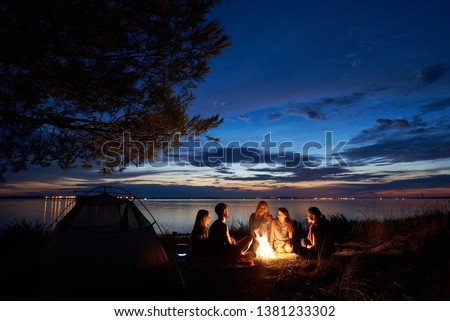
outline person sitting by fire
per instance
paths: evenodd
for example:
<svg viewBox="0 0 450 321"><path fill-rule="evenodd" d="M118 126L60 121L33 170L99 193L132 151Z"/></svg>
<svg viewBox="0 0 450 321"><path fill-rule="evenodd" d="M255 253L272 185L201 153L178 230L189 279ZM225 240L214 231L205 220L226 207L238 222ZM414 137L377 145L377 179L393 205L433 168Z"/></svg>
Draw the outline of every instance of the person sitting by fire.
<svg viewBox="0 0 450 321"><path fill-rule="evenodd" d="M307 212L307 219L309 223L312 223L309 228L308 237L301 240L300 256L317 257L320 259L326 259L330 257L334 251L334 245L333 241L332 236L329 230L327 220L326 218L317 207L310 207Z"/></svg>
<svg viewBox="0 0 450 321"><path fill-rule="evenodd" d="M259 245L258 237L262 237L269 242L271 231L271 226L273 219L269 212L269 208L268 204L264 201L260 201L257 206L256 211L252 213L249 219L249 227L251 235L253 239L252 250L257 252Z"/></svg>
<svg viewBox="0 0 450 321"><path fill-rule="evenodd" d="M293 233L294 231L293 224L290 218L289 211L285 208L278 208L277 215L277 219L272 221L270 239L270 243L273 244L273 249L278 253L293 253Z"/></svg>
<svg viewBox="0 0 450 321"><path fill-rule="evenodd" d="M216 221L213 222L209 230L209 240L211 248L210 256L227 260L231 262L246 254L252 243L252 237L248 235L236 242L236 240L230 236L227 224L225 223L229 217L228 206L224 203L220 203L215 206L215 211L218 217ZM250 264L254 262L249 261Z"/></svg>
<svg viewBox="0 0 450 321"><path fill-rule="evenodd" d="M209 231L208 226L211 220L210 212L201 208L197 213L193 229L190 236L190 240L191 254L194 256L198 256L203 257L209 255L210 249L208 235L209 237Z"/></svg>

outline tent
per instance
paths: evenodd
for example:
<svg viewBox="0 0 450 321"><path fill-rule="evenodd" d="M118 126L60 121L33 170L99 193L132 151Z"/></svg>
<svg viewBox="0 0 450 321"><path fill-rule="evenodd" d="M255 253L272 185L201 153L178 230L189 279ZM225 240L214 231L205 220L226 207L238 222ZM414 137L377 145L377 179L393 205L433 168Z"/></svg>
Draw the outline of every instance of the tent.
<svg viewBox="0 0 450 321"><path fill-rule="evenodd" d="M43 297L51 299L112 299L116 300L129 299L173 299L182 298L184 291L184 282L174 259L168 253L169 247L164 248L155 230L160 229L152 215L141 202L140 207L147 212L147 217L136 205L136 198L122 189L101 187L92 190L76 197L76 203L70 211L56 220L54 229L40 257L40 265L43 276L41 290Z"/></svg>

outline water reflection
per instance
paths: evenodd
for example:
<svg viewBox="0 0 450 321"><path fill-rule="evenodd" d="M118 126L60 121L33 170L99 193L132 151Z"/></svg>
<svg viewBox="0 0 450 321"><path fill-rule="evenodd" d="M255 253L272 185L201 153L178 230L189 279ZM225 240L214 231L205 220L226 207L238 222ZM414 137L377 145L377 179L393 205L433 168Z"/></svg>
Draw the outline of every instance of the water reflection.
<svg viewBox="0 0 450 321"><path fill-rule="evenodd" d="M278 207L287 207L292 218L306 223L305 214L308 208L312 206L319 207L324 215L328 216L342 214L348 219L381 219L419 215L435 209L447 214L450 207L450 201L446 199L411 199L407 200L387 199L328 200L314 199L283 199L279 200L267 200L271 214L275 215ZM148 199L142 201L145 206L151 213L163 230L169 233L175 231L179 233L189 233L192 229L196 214L199 209L209 210L214 221L215 219L214 206L219 202L228 203L231 217L227 224L247 224L250 214L255 211L258 199L249 199L243 200L229 199ZM60 215L64 216L75 204L75 197L70 198L62 197L48 197L44 199L0 199L0 230L12 222L24 219L29 222L39 221L48 225L52 224ZM135 204L146 214L139 203Z"/></svg>
<svg viewBox="0 0 450 321"><path fill-rule="evenodd" d="M44 200L43 215L43 224L52 224L59 216L63 217L74 207L75 203L75 196L46 196Z"/></svg>

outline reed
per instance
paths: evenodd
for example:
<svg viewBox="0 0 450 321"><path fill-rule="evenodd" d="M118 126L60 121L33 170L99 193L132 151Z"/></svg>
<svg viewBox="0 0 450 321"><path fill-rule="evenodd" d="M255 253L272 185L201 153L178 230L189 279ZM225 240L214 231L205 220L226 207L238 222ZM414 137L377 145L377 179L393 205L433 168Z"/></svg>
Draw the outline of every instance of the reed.
<svg viewBox="0 0 450 321"><path fill-rule="evenodd" d="M178 264L185 279L190 300L450 300L450 212L447 205L441 208L429 208L415 209L414 215L384 220L367 219L362 221L348 220L344 214L337 214L329 218L329 225L336 242L337 251L327 260L309 259L301 258L294 254L282 254L273 259L255 259L255 267L235 268L217 266L207 261L196 261L191 258ZM0 247L3 257L0 273L3 285L2 298L22 300L33 299L33 289L39 281L31 263L49 233L43 225L22 221L12 223L0 235ZM230 227L230 234L237 239L249 233L247 222L233 221ZM295 243L305 234L305 222L295 221ZM161 238L169 243L180 242L180 236L167 234ZM184 242L188 240L188 235L180 235Z"/></svg>
<svg viewBox="0 0 450 321"><path fill-rule="evenodd" d="M40 278L36 265L36 259L41 247L47 239L50 229L43 224L38 222L31 223L24 220L19 221L15 220L7 226L0 234L0 251L2 254L2 264L0 264L0 280L3 289L0 293L0 298L8 300L33 300L37 299L36 294Z"/></svg>
<svg viewBox="0 0 450 321"><path fill-rule="evenodd" d="M209 300L213 299L220 300L236 299L245 300L450 300L450 213L446 207L440 210L424 208L421 212L413 216L382 221L377 220L349 221L341 214L330 218L329 223L337 244L337 250L329 260L323 260L298 258L294 255L278 255L276 259L268 260L257 260L255 267L246 269L224 270L219 268L201 272L198 276L190 271L190 280L192 296L198 299ZM245 223L230 228L231 234L245 232ZM215 296L211 298L211 288L221 289ZM304 224L296 222L297 227Z"/></svg>

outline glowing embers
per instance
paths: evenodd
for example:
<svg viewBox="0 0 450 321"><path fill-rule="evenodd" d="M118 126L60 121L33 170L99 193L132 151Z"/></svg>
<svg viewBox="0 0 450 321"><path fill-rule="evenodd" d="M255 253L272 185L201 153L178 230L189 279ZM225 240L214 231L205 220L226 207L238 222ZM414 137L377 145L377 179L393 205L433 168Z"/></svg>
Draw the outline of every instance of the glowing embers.
<svg viewBox="0 0 450 321"><path fill-rule="evenodd" d="M259 245L259 246L256 252L256 258L260 258L265 259L274 258L275 256L274 252L268 241L266 236L264 235L261 236L257 235L256 240L258 241Z"/></svg>

